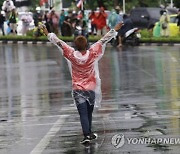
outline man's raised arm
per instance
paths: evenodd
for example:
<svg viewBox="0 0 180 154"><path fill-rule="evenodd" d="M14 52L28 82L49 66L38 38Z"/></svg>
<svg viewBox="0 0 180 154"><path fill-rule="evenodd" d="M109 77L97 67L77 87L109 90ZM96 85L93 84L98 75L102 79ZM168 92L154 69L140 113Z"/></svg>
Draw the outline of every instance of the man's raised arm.
<svg viewBox="0 0 180 154"><path fill-rule="evenodd" d="M45 25L44 26L43 24L38 27L42 30L43 30L43 32L48 38L48 40L54 44L62 49L64 45L65 46L68 46L65 42L61 40L53 33L49 33Z"/></svg>
<svg viewBox="0 0 180 154"><path fill-rule="evenodd" d="M74 50L73 48L68 45L63 41L57 37L54 33L49 33L45 25L40 25L39 27L48 38L48 40L58 47L62 53L66 58L68 58Z"/></svg>

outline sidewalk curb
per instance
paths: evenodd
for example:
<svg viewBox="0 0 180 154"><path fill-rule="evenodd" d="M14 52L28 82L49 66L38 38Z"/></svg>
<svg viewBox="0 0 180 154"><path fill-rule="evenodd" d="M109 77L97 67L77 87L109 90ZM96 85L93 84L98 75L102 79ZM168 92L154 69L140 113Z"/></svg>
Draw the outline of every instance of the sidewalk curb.
<svg viewBox="0 0 180 154"><path fill-rule="evenodd" d="M14 41L10 40L1 40L0 43L3 44L47 44L51 43L47 41L20 41L12 40Z"/></svg>
<svg viewBox="0 0 180 154"><path fill-rule="evenodd" d="M46 44L52 44L51 42L47 41L26 41L20 40L22 41L16 40L0 40L0 44L33 44L37 45ZM170 42L171 43L165 43L161 42L163 43L157 42L159 43L140 43L139 47L140 46L179 46L180 44L180 43L174 43ZM66 43L70 44L73 42L68 42Z"/></svg>
<svg viewBox="0 0 180 154"><path fill-rule="evenodd" d="M180 45L180 43L170 43L172 42L168 43L162 43L164 42L160 43L159 42L157 43L140 43L140 46L176 46Z"/></svg>

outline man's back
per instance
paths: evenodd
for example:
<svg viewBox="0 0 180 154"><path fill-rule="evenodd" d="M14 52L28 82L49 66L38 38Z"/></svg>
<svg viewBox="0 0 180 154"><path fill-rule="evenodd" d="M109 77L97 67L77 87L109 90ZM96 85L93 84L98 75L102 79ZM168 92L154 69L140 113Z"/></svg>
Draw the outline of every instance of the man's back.
<svg viewBox="0 0 180 154"><path fill-rule="evenodd" d="M76 51L72 48L65 47L61 47L63 48L64 56L68 59L72 77L73 89L77 89L82 90L86 89L87 90L94 90L96 86L96 77L98 76L96 68L97 63L96 63L98 60L98 58L102 52L102 46L100 43L96 43L90 47L89 50L87 50L83 52Z"/></svg>

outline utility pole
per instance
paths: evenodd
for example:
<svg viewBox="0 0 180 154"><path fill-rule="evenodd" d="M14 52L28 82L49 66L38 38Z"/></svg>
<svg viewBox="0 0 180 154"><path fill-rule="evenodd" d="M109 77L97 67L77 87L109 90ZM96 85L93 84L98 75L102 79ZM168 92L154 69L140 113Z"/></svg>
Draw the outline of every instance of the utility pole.
<svg viewBox="0 0 180 154"><path fill-rule="evenodd" d="M171 0L171 4L170 5L172 9L173 7L173 0Z"/></svg>
<svg viewBox="0 0 180 154"><path fill-rule="evenodd" d="M126 10L125 12L125 0L123 0L123 12L125 15Z"/></svg>
<svg viewBox="0 0 180 154"><path fill-rule="evenodd" d="M54 5L53 0L48 0L49 7L52 8Z"/></svg>

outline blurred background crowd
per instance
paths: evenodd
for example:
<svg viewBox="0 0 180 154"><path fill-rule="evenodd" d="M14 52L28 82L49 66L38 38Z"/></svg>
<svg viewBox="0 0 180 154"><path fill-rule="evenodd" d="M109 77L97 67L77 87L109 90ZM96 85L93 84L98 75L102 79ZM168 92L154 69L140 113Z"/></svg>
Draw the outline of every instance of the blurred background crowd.
<svg viewBox="0 0 180 154"><path fill-rule="evenodd" d="M62 8L58 11L56 10L52 1L42 0L39 1L39 7L37 4L33 11L28 11L31 9L27 9L24 11L20 11L16 6L14 0L4 0L2 6L0 14L0 29L2 35L27 35L27 31L33 31L33 35L37 37L42 35L38 28L38 24L45 24L49 32L53 32L58 35L67 36L72 36L83 35L87 37L90 35L104 35L107 31L115 26L119 22L123 21L125 25L121 32L119 32L119 35L122 35L130 29L137 27L141 29L145 28L152 32L155 37L163 36L167 37L179 34L180 28L180 9L178 12L178 8L172 7L156 7L134 7L127 12L129 14L125 13L124 3L123 6L117 5L108 10L104 5L98 5L91 10L84 7L85 0L77 0L71 4L71 8L67 9ZM49 6L46 9L42 6L47 5L48 2Z"/></svg>

